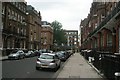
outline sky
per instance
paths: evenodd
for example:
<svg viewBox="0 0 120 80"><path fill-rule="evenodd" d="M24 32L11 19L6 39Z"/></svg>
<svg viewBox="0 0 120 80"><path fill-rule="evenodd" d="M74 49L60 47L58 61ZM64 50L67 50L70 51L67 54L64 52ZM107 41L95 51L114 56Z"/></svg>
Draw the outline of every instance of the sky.
<svg viewBox="0 0 120 80"><path fill-rule="evenodd" d="M68 30L79 30L79 26L81 21L82 18L82 20L87 17L88 14L90 10L91 4L94 1L92 0L24 0L26 1L28 5L32 5L35 9L36 10L41 12L42 20L43 21L47 21L51 23L52 22L56 20L61 23L63 27L61 28Z"/></svg>

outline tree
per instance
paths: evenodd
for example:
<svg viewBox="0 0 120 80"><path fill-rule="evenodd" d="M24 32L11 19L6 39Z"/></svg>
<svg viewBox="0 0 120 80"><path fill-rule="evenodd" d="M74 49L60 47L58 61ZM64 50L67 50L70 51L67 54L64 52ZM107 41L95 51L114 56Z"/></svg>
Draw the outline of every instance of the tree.
<svg viewBox="0 0 120 80"><path fill-rule="evenodd" d="M55 20L55 21L52 22L51 25L53 28L54 33L53 36L53 40L57 45L61 45L63 44L61 43L66 44L66 37L63 29L62 28L62 24L59 22Z"/></svg>

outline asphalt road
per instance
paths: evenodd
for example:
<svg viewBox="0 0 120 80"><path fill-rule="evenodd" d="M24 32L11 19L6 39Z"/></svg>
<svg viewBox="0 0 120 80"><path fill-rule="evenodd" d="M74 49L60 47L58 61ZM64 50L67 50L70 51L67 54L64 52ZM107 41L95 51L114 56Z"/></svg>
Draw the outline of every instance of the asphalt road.
<svg viewBox="0 0 120 80"><path fill-rule="evenodd" d="M60 71L61 71L64 64L62 61L60 69L57 70L59 71L53 72L53 71L48 69L40 70L39 71L35 69L36 59L38 57L34 57L32 58L27 58L19 60L10 60L2 61L2 78L12 78L12 80L14 80L14 78L56 78Z"/></svg>

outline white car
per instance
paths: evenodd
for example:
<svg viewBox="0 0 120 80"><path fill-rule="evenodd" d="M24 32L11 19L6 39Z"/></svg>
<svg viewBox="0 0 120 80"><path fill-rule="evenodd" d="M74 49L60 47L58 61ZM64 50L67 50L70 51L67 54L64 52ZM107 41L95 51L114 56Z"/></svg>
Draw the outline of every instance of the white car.
<svg viewBox="0 0 120 80"><path fill-rule="evenodd" d="M25 53L21 50L14 50L16 51L12 51L8 56L8 59L23 59L25 57Z"/></svg>

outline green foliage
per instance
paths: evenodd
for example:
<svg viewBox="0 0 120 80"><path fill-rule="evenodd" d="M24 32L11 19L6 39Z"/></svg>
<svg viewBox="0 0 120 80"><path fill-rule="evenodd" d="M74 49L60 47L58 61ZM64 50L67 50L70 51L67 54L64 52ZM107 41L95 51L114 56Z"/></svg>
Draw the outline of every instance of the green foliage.
<svg viewBox="0 0 120 80"><path fill-rule="evenodd" d="M53 28L54 33L53 36L54 42L58 44L56 45L61 45L63 44L61 43L66 44L66 37L63 29L62 28L62 24L61 23L57 21L53 21L51 25Z"/></svg>

